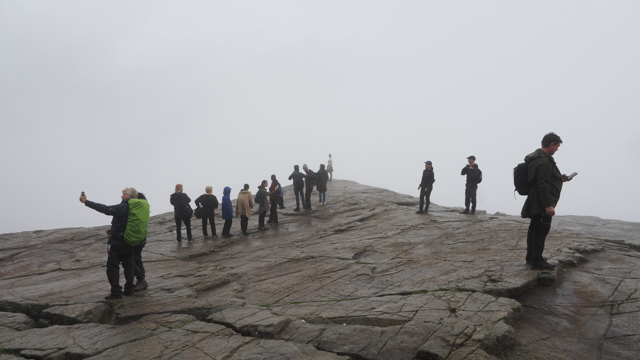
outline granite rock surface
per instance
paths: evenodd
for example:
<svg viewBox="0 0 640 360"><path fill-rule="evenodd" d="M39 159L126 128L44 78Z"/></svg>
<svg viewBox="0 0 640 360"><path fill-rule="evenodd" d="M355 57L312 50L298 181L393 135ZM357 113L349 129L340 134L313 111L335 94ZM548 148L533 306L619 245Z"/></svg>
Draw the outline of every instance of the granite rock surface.
<svg viewBox="0 0 640 360"><path fill-rule="evenodd" d="M521 305L536 291L561 288L568 273L589 273L566 284L571 287L593 287L589 304L595 309L579 319L566 316L565 321L591 321L599 326L584 335L585 348L600 342L600 358L637 354L639 302L638 298L639 224L574 216L556 217L546 243L545 256L560 266L553 272L531 271L525 263L527 220L502 214L461 215L461 209L432 205L429 214L416 214L418 198L339 179L328 183L327 205L314 205L312 211L293 212L295 201L291 187L286 187L285 209L279 212L280 224L265 231L257 231L257 214L249 219L249 235L240 235L239 219L234 220L232 238L202 238L200 221L192 219L195 241L177 243L172 212L151 217L148 241L143 253L149 288L121 300L104 301L110 289L105 274L107 226L0 234L0 358L63 359L491 359L537 355L536 346L559 336L562 326L542 322L536 328L520 323L532 307ZM589 268L589 258L596 256L621 266ZM559 358L575 358L563 341L553 345ZM571 298L572 293L551 295L538 300ZM216 213L218 228L223 223Z"/></svg>

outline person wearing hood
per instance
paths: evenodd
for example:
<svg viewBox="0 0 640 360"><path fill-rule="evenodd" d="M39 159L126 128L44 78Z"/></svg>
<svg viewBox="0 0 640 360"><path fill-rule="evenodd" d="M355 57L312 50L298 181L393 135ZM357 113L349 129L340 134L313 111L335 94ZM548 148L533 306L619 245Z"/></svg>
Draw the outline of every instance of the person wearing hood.
<svg viewBox="0 0 640 360"><path fill-rule="evenodd" d="M300 211L300 199L304 208L306 209L304 191L304 184L305 174L301 173L298 165L294 165L294 170L292 174L288 177L289 181L293 179L293 184L296 201L296 208L292 211Z"/></svg>
<svg viewBox="0 0 640 360"><path fill-rule="evenodd" d="M472 155L468 157L468 164L461 170L461 175L466 175L465 196L465 209L461 214L475 214L476 204L476 198L478 185L482 180L482 173L475 161L477 159ZM471 204L471 210L469 209Z"/></svg>
<svg viewBox="0 0 640 360"><path fill-rule="evenodd" d="M193 240L190 223L191 216L194 214L189 203L191 201L187 194L183 193L183 184L176 184L174 193L170 197L170 202L174 207L174 215L176 226L177 241L180 243L182 240L182 236L181 232L182 222L184 222L186 228L188 241L192 241Z"/></svg>
<svg viewBox="0 0 640 360"><path fill-rule="evenodd" d="M269 197L273 195L275 192L270 192L266 190L268 184L268 180L263 180L258 188L258 192L256 195L256 201L259 205L258 214L259 212L259 225L258 230L269 230L265 226L265 218L267 210L269 210ZM275 190L279 189L276 185Z"/></svg>
<svg viewBox="0 0 640 360"><path fill-rule="evenodd" d="M274 194L270 196L270 214L268 222L271 225L278 225L278 218L277 209L279 204L282 197L278 195L280 191L275 191L280 188L280 184L277 179L275 174L270 175L272 181L268 191Z"/></svg>
<svg viewBox="0 0 640 360"><path fill-rule="evenodd" d="M241 217L241 226L242 234L247 235L248 221L252 213L252 209L254 206L254 202L252 194L249 190L250 186L248 184L244 184L244 189L240 191L237 198L236 207L236 217Z"/></svg>
<svg viewBox="0 0 640 360"><path fill-rule="evenodd" d="M317 179L317 175L304 164L302 169L306 172L305 181L305 196L306 206L305 210L312 210L311 205L311 195Z"/></svg>
<svg viewBox="0 0 640 360"><path fill-rule="evenodd" d="M522 217L531 219L527 235L527 244L526 263L531 265L531 270L553 270L556 266L548 263L546 258L542 257L546 238L550 229L552 218L555 214L555 208L559 200L563 182L570 181L569 177L565 174L561 174L553 158L562 143L561 138L553 132L545 135L541 143L542 147L526 156L525 161L528 169L529 191L521 213Z"/></svg>
<svg viewBox="0 0 640 360"><path fill-rule="evenodd" d="M329 175L325 168L325 164L320 164L320 167L317 173L316 172L317 178L316 187L319 193L319 204L323 205L326 203L326 199L327 183L329 179Z"/></svg>
<svg viewBox="0 0 640 360"><path fill-rule="evenodd" d="M420 199L419 210L415 213L420 214L428 214L428 210L430 205L430 195L433 188L433 184L435 181L433 169L431 161L425 161L425 170L423 170L422 180L418 188L420 191Z"/></svg>
<svg viewBox="0 0 640 360"><path fill-rule="evenodd" d="M233 209L230 197L231 188L227 186L223 189L222 206L222 217L225 221L223 228L222 235L224 237L230 237L234 235L229 232L232 226L233 214Z"/></svg>

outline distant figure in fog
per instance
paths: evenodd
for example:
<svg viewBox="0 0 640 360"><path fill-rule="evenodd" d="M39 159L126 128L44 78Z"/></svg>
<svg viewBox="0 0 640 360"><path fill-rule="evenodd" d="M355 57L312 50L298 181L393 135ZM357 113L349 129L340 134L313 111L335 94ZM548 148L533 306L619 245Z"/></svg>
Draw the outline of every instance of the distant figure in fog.
<svg viewBox="0 0 640 360"><path fill-rule="evenodd" d="M258 212L259 214L259 225L258 230L269 230L265 226L265 218L267 210L269 210L269 198L273 193L266 190L267 185L268 187L268 181L264 179L258 187L258 191L256 195L256 202L259 206Z"/></svg>
<svg viewBox="0 0 640 360"><path fill-rule="evenodd" d="M306 164L303 165L303 170L304 170L306 174L305 179L305 196L306 206L305 210L312 210L311 205L311 196L313 189L315 185L317 176L316 175L313 171L308 168Z"/></svg>
<svg viewBox="0 0 640 360"><path fill-rule="evenodd" d="M290 175L288 179L291 180L293 179L294 192L296 200L296 208L292 211L300 211L300 199L302 202L303 208L306 209L305 201L304 188L304 184L305 174L301 173L298 165L294 165L294 172Z"/></svg>
<svg viewBox="0 0 640 360"><path fill-rule="evenodd" d="M475 214L476 204L476 197L478 185L482 180L482 173L475 161L477 159L472 155L468 157L468 164L461 170L461 175L466 175L465 196L465 209L461 214ZM470 208L470 203L471 205L471 211Z"/></svg>
<svg viewBox="0 0 640 360"><path fill-rule="evenodd" d="M278 225L278 216L277 211L278 205L281 199L281 198L278 194L280 185L277 179L275 174L271 174L271 185L269 191L273 193L270 197L270 214L268 222L271 225Z"/></svg>
<svg viewBox="0 0 640 360"><path fill-rule="evenodd" d="M244 189L240 191L237 198L236 207L236 217L241 217L241 226L242 234L247 235L248 221L252 213L252 209L254 206L254 202L252 194L249 190L250 186L248 184L244 184Z"/></svg>
<svg viewBox="0 0 640 360"><path fill-rule="evenodd" d="M325 169L325 165L321 164L319 169L317 173L316 187L319 193L319 204L323 205L326 203L326 199L327 183L329 179L329 175Z"/></svg>
<svg viewBox="0 0 640 360"><path fill-rule="evenodd" d="M332 179L332 174L334 169L333 168L333 163L332 156L333 155L329 154L329 158L327 162L327 171L329 175L329 180L331 183Z"/></svg>
<svg viewBox="0 0 640 360"><path fill-rule="evenodd" d="M176 184L174 193L170 197L170 202L174 207L174 215L176 226L177 241L181 243L182 239L181 232L182 222L184 222L186 228L188 241L192 241L193 240L190 223L191 216L194 214L189 204L191 200L187 194L183 193L183 184Z"/></svg>
<svg viewBox="0 0 640 360"><path fill-rule="evenodd" d="M229 232L232 226L233 214L233 210L231 201L230 196L231 188L228 186L224 188L222 200L222 217L225 221L223 228L222 237L230 237L234 235Z"/></svg>
<svg viewBox="0 0 640 360"><path fill-rule="evenodd" d="M216 228L214 220L214 210L218 208L219 203L215 195L212 194L212 186L206 186L205 190L205 194L202 195L195 200L196 206L202 206L203 210L202 223L202 230L204 238L208 238L207 226L207 222L210 222L212 237L217 237Z"/></svg>
<svg viewBox="0 0 640 360"><path fill-rule="evenodd" d="M430 195L432 191L433 187L433 183L435 182L434 174L431 161L425 161L425 170L423 170L422 180L418 188L420 191L420 201L419 210L415 213L422 214L428 214L428 210L430 205Z"/></svg>

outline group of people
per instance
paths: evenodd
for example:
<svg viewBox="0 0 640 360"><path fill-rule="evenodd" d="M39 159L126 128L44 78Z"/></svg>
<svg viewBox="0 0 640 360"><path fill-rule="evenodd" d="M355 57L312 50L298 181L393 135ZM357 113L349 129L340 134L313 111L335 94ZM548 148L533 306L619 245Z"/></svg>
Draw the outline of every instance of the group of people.
<svg viewBox="0 0 640 360"><path fill-rule="evenodd" d="M254 198L247 183L237 196L235 216L241 219L241 233L248 236L248 221L253 212L254 205L258 205L258 230L262 231L270 229L265 224L278 225L278 209L285 209L283 199L284 191L276 176L271 174L271 184L266 179L261 182ZM330 153L327 169L323 163L317 172L310 170L306 164L302 165L304 173L299 171L299 166L294 164L294 170L289 177L289 180L293 180L294 192L296 200L296 208L292 211L300 211L300 201L305 211L311 211L311 195L315 186L319 194L319 204L323 206L326 202L327 183L332 180L333 165ZM174 207L174 213L177 241L182 242L182 223L186 228L188 242L194 240L191 230L191 219L194 213L190 205L191 200L188 195L184 193L182 184L177 184L174 192L170 197L170 202ZM217 199L212 193L212 186L207 186L204 193L194 201L197 207L195 214L202 219L202 229L204 238L208 238L208 224L211 228L212 237L217 237L217 233L213 214L220 204ZM223 191L221 214L224 222L222 237L230 237L234 235L230 232L234 216L233 208L230 197L231 188L227 186ZM269 212L269 219L265 221L267 212Z"/></svg>
<svg viewBox="0 0 640 360"><path fill-rule="evenodd" d="M460 213L464 214L475 214L477 201L476 198L478 184L482 182L482 172L476 163L475 164L476 157L472 155L467 157L468 163L461 171L461 175L466 176L465 195L465 210ZM415 213L420 214L428 214L428 211L430 203L430 196L433 189L433 184L435 180L432 162L426 160L421 182L419 185L418 190L420 190L420 196L419 210Z"/></svg>
<svg viewBox="0 0 640 360"><path fill-rule="evenodd" d="M146 197L132 188L124 188L120 204L109 206L89 201L83 192L79 199L84 205L107 215L113 216L110 229L106 231L108 238L107 276L111 286L111 293L104 299L113 300L148 288L141 253L146 243L146 233L148 225L148 204L147 208L146 227L139 217L131 217L129 202L143 200L146 204ZM563 141L556 133L548 133L543 137L540 148L526 156L528 183L528 194L521 213L522 218L531 218L527 234L527 248L525 260L532 270L553 270L556 266L547 262L542 253L564 182L572 180L569 176L560 172L553 157ZM235 216L241 218L241 230L246 236L248 221L256 202L259 206L259 230L267 230L265 223L266 211L270 210L268 224L278 225L277 208L284 209L282 188L275 175L271 175L271 186L267 180L262 181L254 198L247 183L238 195ZM333 163L329 154L328 166L321 165L317 172L311 171L305 164L301 173L297 164L288 179L293 181L296 204L294 211L300 211L300 201L305 210L311 210L311 195L314 185L319 193L319 204L326 204L326 183L332 181ZM184 192L182 184L177 184L174 192L169 199L174 208L177 239L181 243L181 225L185 223L188 240L193 240L190 223L193 211L189 204L191 200ZM474 155L467 157L468 163L460 174L466 177L464 214L474 214L476 209L476 193L478 184L482 181L482 173L475 162ZM211 226L212 235L217 237L213 211L220 205L210 186L206 186L204 194L195 200L201 215L203 235L208 238L207 226ZM420 186L420 207L418 213L428 213L430 197L435 179L431 161L426 161ZM230 232L233 216L233 208L230 198L231 188L227 186L224 190L222 200L223 236L233 236ZM126 237L128 223L134 222L144 239L132 246ZM125 281L124 292L119 284L119 264L124 268Z"/></svg>

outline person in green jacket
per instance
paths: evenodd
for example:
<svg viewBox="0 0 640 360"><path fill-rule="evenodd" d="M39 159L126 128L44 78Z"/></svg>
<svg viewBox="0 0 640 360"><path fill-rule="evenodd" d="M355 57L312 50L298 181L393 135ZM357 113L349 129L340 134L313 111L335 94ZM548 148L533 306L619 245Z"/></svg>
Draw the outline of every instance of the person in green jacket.
<svg viewBox="0 0 640 360"><path fill-rule="evenodd" d="M522 217L531 219L527 235L527 247L526 262L531 265L531 270L553 270L556 266L548 263L542 255L543 254L546 237L550 229L552 218L555 214L555 208L559 200L563 182L569 181L568 176L560 172L553 157L562 143L562 139L556 134L552 132L545 135L542 140L540 148L525 157L525 161L528 166L528 172L529 192L521 213Z"/></svg>

